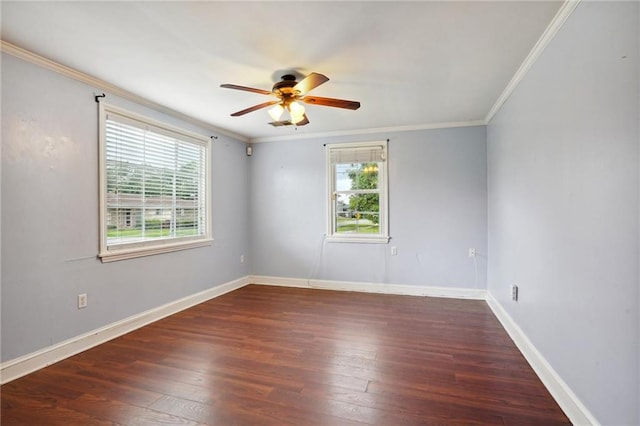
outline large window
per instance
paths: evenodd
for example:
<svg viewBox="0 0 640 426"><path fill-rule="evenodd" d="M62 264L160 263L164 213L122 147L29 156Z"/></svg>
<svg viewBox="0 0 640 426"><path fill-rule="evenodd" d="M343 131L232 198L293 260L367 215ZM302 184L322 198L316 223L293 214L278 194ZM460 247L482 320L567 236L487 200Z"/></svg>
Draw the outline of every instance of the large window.
<svg viewBox="0 0 640 426"><path fill-rule="evenodd" d="M209 171L209 139L174 128L102 103L100 107L100 251L99 255L104 262L207 245L211 242L210 222Z"/></svg>
<svg viewBox="0 0 640 426"><path fill-rule="evenodd" d="M328 194L328 226L327 237L328 241L385 243L389 241L388 228L387 141L374 142L335 144L327 145Z"/></svg>

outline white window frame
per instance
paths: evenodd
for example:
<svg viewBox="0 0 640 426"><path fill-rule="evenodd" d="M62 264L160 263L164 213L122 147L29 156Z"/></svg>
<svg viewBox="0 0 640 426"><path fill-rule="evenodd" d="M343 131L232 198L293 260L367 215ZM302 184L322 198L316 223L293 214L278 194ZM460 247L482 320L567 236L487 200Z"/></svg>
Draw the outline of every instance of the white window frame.
<svg viewBox="0 0 640 426"><path fill-rule="evenodd" d="M210 138L180 129L115 106L100 101L99 106L99 221L100 240L98 257L104 262L109 262L176 251L212 245L211 192L211 143ZM133 121L142 128L181 139L191 143L196 143L204 148L205 176L204 182L205 230L203 235L162 238L137 242L114 244L109 245L107 241L107 157L106 122L108 114L120 116L129 121Z"/></svg>
<svg viewBox="0 0 640 426"><path fill-rule="evenodd" d="M390 238L389 233L388 196L388 140L380 141L326 144L325 148L326 156L326 165L327 187L326 195L327 207L327 216L326 241L330 242L367 243L388 243ZM382 147L382 157L381 166L378 171L378 181L380 205L379 218L380 234L348 234L336 232L334 219L335 215L335 201L337 188L336 175L332 161L331 151L336 149L363 148L369 148L372 147Z"/></svg>

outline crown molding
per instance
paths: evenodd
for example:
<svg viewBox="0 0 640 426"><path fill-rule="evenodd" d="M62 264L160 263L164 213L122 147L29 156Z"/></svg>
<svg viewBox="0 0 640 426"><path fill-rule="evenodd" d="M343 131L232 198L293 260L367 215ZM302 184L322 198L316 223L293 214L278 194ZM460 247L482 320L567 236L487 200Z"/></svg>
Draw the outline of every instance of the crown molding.
<svg viewBox="0 0 640 426"><path fill-rule="evenodd" d="M565 0L565 1L543 33L516 72L484 119L487 124L492 120L502 106L511 95L527 73L545 49L553 39L559 30L581 1L582 0Z"/></svg>
<svg viewBox="0 0 640 426"><path fill-rule="evenodd" d="M84 73L12 44L0 39L0 51L54 72L55 72L113 95L129 100L138 104L169 115L212 132L234 138L243 142L249 142L249 139L245 136L222 129L158 103L154 102L100 79Z"/></svg>
<svg viewBox="0 0 640 426"><path fill-rule="evenodd" d="M464 127L483 126L487 124L484 120L472 120L468 121L435 123L414 125L385 127L339 131L298 134L283 136L250 138L249 143L271 142L291 140L312 139L360 135L366 135L378 133L392 133L414 131L453 128Z"/></svg>

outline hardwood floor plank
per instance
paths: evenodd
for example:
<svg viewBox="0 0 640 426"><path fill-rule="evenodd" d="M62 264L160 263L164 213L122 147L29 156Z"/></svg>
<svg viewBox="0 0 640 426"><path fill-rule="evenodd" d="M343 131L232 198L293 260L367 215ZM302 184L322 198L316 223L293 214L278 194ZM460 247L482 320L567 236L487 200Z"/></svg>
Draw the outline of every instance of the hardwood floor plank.
<svg viewBox="0 0 640 426"><path fill-rule="evenodd" d="M494 413L487 415L474 410L471 417L463 417L463 411L449 401L444 401L437 398L427 397L423 394L419 397L398 393L394 394L390 393L378 394L371 392L362 392L345 389L336 386L328 387L307 386L301 394L313 397L312 399L338 401L374 409L380 412L391 413L403 413L403 417L408 417L411 423L415 421L418 423L426 421L438 424L449 424L457 422L468 424L503 425L502 417ZM387 423L375 423L371 424L387 424Z"/></svg>
<svg viewBox="0 0 640 426"><path fill-rule="evenodd" d="M0 390L2 425L144 425L173 424L196 425L543 425L568 425L568 420L483 301L372 294L250 285L166 318L5 385Z"/></svg>
<svg viewBox="0 0 640 426"><path fill-rule="evenodd" d="M47 370L41 375L34 376L35 379L40 381L46 385L48 383L54 383L56 389L55 393L60 394L60 390L64 389L69 392L80 392L79 397L86 395L93 395L128 403L139 406L145 407L150 405L163 396L161 394L130 386L119 384L109 381L102 380L96 377L88 369L68 369L63 363L60 368ZM44 385L37 385L42 390Z"/></svg>

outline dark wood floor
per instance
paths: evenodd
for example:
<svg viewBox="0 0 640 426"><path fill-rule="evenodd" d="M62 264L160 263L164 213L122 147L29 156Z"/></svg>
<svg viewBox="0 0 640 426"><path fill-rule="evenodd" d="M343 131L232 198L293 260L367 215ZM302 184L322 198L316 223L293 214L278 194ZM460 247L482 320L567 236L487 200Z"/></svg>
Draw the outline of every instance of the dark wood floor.
<svg viewBox="0 0 640 426"><path fill-rule="evenodd" d="M570 424L483 301L364 294L251 285L197 306L10 383L1 387L1 425L157 425L161 424L254 425L470 425L553 425Z"/></svg>

